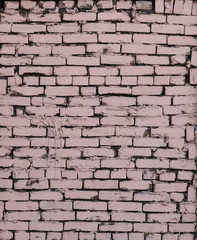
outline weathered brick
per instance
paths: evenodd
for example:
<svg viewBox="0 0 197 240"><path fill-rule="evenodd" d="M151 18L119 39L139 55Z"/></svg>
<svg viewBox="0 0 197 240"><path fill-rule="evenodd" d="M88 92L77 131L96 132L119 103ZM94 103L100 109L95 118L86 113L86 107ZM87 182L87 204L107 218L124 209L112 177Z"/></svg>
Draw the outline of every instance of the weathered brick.
<svg viewBox="0 0 197 240"><path fill-rule="evenodd" d="M124 32L150 32L150 26L149 28L148 24L144 24L128 23L117 23L117 31Z"/></svg>
<svg viewBox="0 0 197 240"><path fill-rule="evenodd" d="M97 42L97 35L95 34L88 34L85 33L81 34L72 34L63 36L63 42L66 43L93 43Z"/></svg>
<svg viewBox="0 0 197 240"><path fill-rule="evenodd" d="M109 23L87 23L83 25L82 26L82 30L85 32L115 32L115 24Z"/></svg>
<svg viewBox="0 0 197 240"><path fill-rule="evenodd" d="M101 21L130 21L130 16L128 14L121 12L102 12L98 13L98 20Z"/></svg>
<svg viewBox="0 0 197 240"><path fill-rule="evenodd" d="M54 74L57 75L62 76L77 75L86 75L87 73L86 67L82 67L68 66L61 66L59 67L54 67Z"/></svg>
<svg viewBox="0 0 197 240"><path fill-rule="evenodd" d="M100 33L98 36L98 42L105 43L130 43L131 41L131 35L127 34L104 34Z"/></svg>
<svg viewBox="0 0 197 240"><path fill-rule="evenodd" d="M197 41L194 37L184 36L168 36L168 45L176 45L180 46L178 45L185 46L196 46L197 42Z"/></svg>
<svg viewBox="0 0 197 240"><path fill-rule="evenodd" d="M134 34L133 39L134 42L138 43L142 43L155 44L153 43L158 44L166 44L167 42L167 36L163 35L159 35L145 34Z"/></svg>
<svg viewBox="0 0 197 240"><path fill-rule="evenodd" d="M53 13L39 14L35 13L31 12L33 13L30 12L29 17L29 21L32 22L60 22L61 20L60 18L60 14L56 12L57 13L51 12Z"/></svg>
<svg viewBox="0 0 197 240"><path fill-rule="evenodd" d="M65 13L63 16L63 20L66 21L95 21L96 19L96 13L90 12L85 14L82 12L78 12L80 13L70 14Z"/></svg>
<svg viewBox="0 0 197 240"><path fill-rule="evenodd" d="M120 74L124 76L130 75L131 76L136 75L140 76L138 75L152 75L153 73L153 67L149 66L123 66L121 67L120 68Z"/></svg>
<svg viewBox="0 0 197 240"><path fill-rule="evenodd" d="M61 35L49 34L30 34L29 37L29 41L33 43L41 44L46 43L44 44L54 43L59 44L57 43L62 43L62 37Z"/></svg>

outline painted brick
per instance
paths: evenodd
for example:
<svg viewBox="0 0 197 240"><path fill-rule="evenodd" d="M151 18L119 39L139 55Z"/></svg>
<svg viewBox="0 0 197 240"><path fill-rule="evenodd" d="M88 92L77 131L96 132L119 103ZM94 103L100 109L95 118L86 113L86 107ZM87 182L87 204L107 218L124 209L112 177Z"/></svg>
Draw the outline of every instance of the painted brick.
<svg viewBox="0 0 197 240"><path fill-rule="evenodd" d="M96 13L90 12L86 14L82 13L84 12L78 12L80 13L72 14L64 14L63 16L63 20L66 21L95 21L96 19Z"/></svg>
<svg viewBox="0 0 197 240"><path fill-rule="evenodd" d="M101 21L130 21L130 16L125 13L119 12L100 12L102 13L98 13L98 20Z"/></svg>
<svg viewBox="0 0 197 240"><path fill-rule="evenodd" d="M195 115L197 74L196 69L196 25L197 5L194 0L116 1L109 0L49 1L5 1L4 8L2 2L0 32L0 63L1 67L0 74L0 188L0 239L20 239L111 240L194 240L195 210L196 192L194 175L196 168L195 160L196 154L196 120Z"/></svg>
<svg viewBox="0 0 197 240"><path fill-rule="evenodd" d="M63 42L66 43L93 43L97 42L97 35L95 34L89 34L83 33L85 34L72 34L63 36Z"/></svg>
<svg viewBox="0 0 197 240"><path fill-rule="evenodd" d="M153 43L158 44L166 44L167 42L167 37L164 35L152 35L148 34L150 35L146 34L147 35L143 34L134 34L133 38L134 42L138 43L142 43L155 44Z"/></svg>
<svg viewBox="0 0 197 240"><path fill-rule="evenodd" d="M32 22L60 22L61 18L60 20L60 16L59 13L49 13L42 15L44 14L30 13L29 16L29 21Z"/></svg>

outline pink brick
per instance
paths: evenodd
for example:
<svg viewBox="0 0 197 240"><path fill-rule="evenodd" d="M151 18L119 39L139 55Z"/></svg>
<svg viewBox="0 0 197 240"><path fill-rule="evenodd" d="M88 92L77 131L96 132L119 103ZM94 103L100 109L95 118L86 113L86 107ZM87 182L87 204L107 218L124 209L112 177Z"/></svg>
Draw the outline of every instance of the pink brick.
<svg viewBox="0 0 197 240"><path fill-rule="evenodd" d="M174 10L174 14L178 14L191 15L192 7L192 1L189 1L185 2L182 0L180 1L175 1Z"/></svg>
<svg viewBox="0 0 197 240"><path fill-rule="evenodd" d="M122 56L105 55L101 56L101 64L114 65L129 65L133 63L134 62L134 58L130 56Z"/></svg>
<svg viewBox="0 0 197 240"><path fill-rule="evenodd" d="M3 220L0 224L0 228L1 230L5 230L20 231L27 231L28 229L28 222L22 222L24 221L19 222L13 221L15 222L5 221L3 223Z"/></svg>
<svg viewBox="0 0 197 240"><path fill-rule="evenodd" d="M113 94L111 93L116 94L131 94L131 89L129 88L120 88L119 86L117 87L99 87L98 91L100 95L107 94Z"/></svg>
<svg viewBox="0 0 197 240"><path fill-rule="evenodd" d="M160 64L158 65L168 65L169 63L169 59L168 57L158 56L150 56L144 55L140 55L138 56L137 56L136 60L138 64L143 64L156 65Z"/></svg>
<svg viewBox="0 0 197 240"><path fill-rule="evenodd" d="M167 37L164 35L154 35L148 34L150 35L146 34L147 35L143 34L134 34L133 39L134 42L139 43L145 43L154 44L152 43L159 44L166 44L167 42Z"/></svg>
<svg viewBox="0 0 197 240"><path fill-rule="evenodd" d="M165 127L164 126L166 127L169 126L169 121L168 117L163 117L157 116L159 117L141 117L136 119L135 127L136 126L157 126L157 127L161 126Z"/></svg>
<svg viewBox="0 0 197 240"><path fill-rule="evenodd" d="M132 3L128 1L120 1L119 3L118 1L116 5L117 9L131 9Z"/></svg>
<svg viewBox="0 0 197 240"><path fill-rule="evenodd" d="M46 26L42 25L38 25L22 24L13 24L12 27L12 32L17 32L28 33L41 32L45 32L46 30Z"/></svg>
<svg viewBox="0 0 197 240"><path fill-rule="evenodd" d="M93 116L93 109L90 107L68 107L70 108L61 109L60 114L62 116Z"/></svg>
<svg viewBox="0 0 197 240"><path fill-rule="evenodd" d="M87 23L82 26L82 30L85 32L115 32L115 24L109 23Z"/></svg>
<svg viewBox="0 0 197 240"><path fill-rule="evenodd" d="M142 233L129 233L129 240L134 240L138 239L139 240L143 240L144 238L144 234Z"/></svg>
<svg viewBox="0 0 197 240"><path fill-rule="evenodd" d="M99 211L94 212L90 211L92 212L85 211L87 212L82 211L84 212L77 212L77 220L83 220L84 222L84 220L88 221L86 220L97 221L109 221L110 217L108 213Z"/></svg>
<svg viewBox="0 0 197 240"><path fill-rule="evenodd" d="M185 26L185 35L196 35L197 33L197 27L195 26Z"/></svg>
<svg viewBox="0 0 197 240"><path fill-rule="evenodd" d="M33 60L33 65L65 65L65 59L60 57L35 57Z"/></svg>
<svg viewBox="0 0 197 240"><path fill-rule="evenodd" d="M98 20L101 21L130 21L130 16L128 14L121 12L102 12L98 13Z"/></svg>
<svg viewBox="0 0 197 240"><path fill-rule="evenodd" d="M168 24L164 25L158 24L153 24L151 30L154 33L175 34L184 34L184 26L178 25L174 25Z"/></svg>
<svg viewBox="0 0 197 240"><path fill-rule="evenodd" d="M149 106L145 107L138 107L130 108L129 111L130 115L133 116L161 116L162 114L162 108L159 106L154 106L152 107Z"/></svg>
<svg viewBox="0 0 197 240"><path fill-rule="evenodd" d="M90 68L89 69L90 75L97 76L104 76L108 75L106 76L111 75L118 75L118 70L117 68L113 68L97 67L92 67Z"/></svg>
<svg viewBox="0 0 197 240"><path fill-rule="evenodd" d="M153 73L153 67L149 66L123 66L124 67L120 67L120 74L124 76L127 75L125 76L129 75L131 76L134 75L152 75Z"/></svg>
<svg viewBox="0 0 197 240"><path fill-rule="evenodd" d="M66 188L70 189L68 188L81 189L82 187L82 182L79 180L50 180L50 184L52 189L57 189L55 188L62 189L68 189Z"/></svg>
<svg viewBox="0 0 197 240"><path fill-rule="evenodd" d="M55 151L51 150L49 151L49 155L56 155L58 157L65 157L63 156L70 157L78 157L80 156L80 152L79 150L71 149L58 149Z"/></svg>
<svg viewBox="0 0 197 240"><path fill-rule="evenodd" d="M100 231L115 232L113 231L118 232L116 231L121 232L131 232L132 230L132 224L130 223L114 223L112 224L106 223L104 224L99 226L99 229Z"/></svg>
<svg viewBox="0 0 197 240"><path fill-rule="evenodd" d="M82 12L78 12L80 13L70 14L65 13L63 16L63 20L66 21L95 21L96 19L96 13L90 12L89 12L85 14Z"/></svg>
<svg viewBox="0 0 197 240"><path fill-rule="evenodd" d="M54 74L57 75L62 76L77 75L86 75L87 73L87 71L85 67L81 67L67 66L62 66L58 67L54 67Z"/></svg>
<svg viewBox="0 0 197 240"><path fill-rule="evenodd" d="M167 213L168 212L172 212L176 211L176 204L165 204L165 205L158 203L154 203L150 204L146 204L143 206L143 210L146 212L163 212Z"/></svg>
<svg viewBox="0 0 197 240"><path fill-rule="evenodd" d="M88 77L84 76L85 77L78 76L80 77L73 77L73 85L75 85L82 86L80 85L84 86L83 85L87 86L89 81ZM81 87L81 91L82 93L82 89Z"/></svg>
<svg viewBox="0 0 197 240"><path fill-rule="evenodd" d="M25 212L13 212L5 214L5 219L9 221L27 221L27 220L31 221L35 221L40 219L40 214L37 212L29 211L29 212L27 211Z"/></svg>
<svg viewBox="0 0 197 240"><path fill-rule="evenodd" d="M134 119L132 118L131 117L126 119L127 118L121 117L115 117L111 116L113 117L103 117L101 120L101 124L104 125L131 125L129 126L134 125Z"/></svg>
<svg viewBox="0 0 197 240"><path fill-rule="evenodd" d="M143 213L125 213L127 212L122 213L120 213L116 212L112 213L112 220L115 221L125 221L138 222L145 221L145 214ZM118 210L120 210L119 208ZM125 210L124 208L123 210Z"/></svg>
<svg viewBox="0 0 197 240"><path fill-rule="evenodd" d="M64 226L64 230L68 231L68 230L83 231L81 232L85 231L89 231L88 232L92 231L96 231L98 228L98 223L96 222L81 222L83 221L79 222L79 221L77 222L66 222Z"/></svg>
<svg viewBox="0 0 197 240"><path fill-rule="evenodd" d="M167 16L167 22L169 23L176 24L191 25L196 24L196 16L186 16L174 15L171 15Z"/></svg>
<svg viewBox="0 0 197 240"><path fill-rule="evenodd" d="M99 168L100 162L97 160L68 160L67 163L68 168L76 168L76 165L78 169L85 170Z"/></svg>
<svg viewBox="0 0 197 240"><path fill-rule="evenodd" d="M100 65L100 59L96 57L77 57L71 56L73 57L68 57L67 62L68 65L78 65L93 66Z"/></svg>
<svg viewBox="0 0 197 240"><path fill-rule="evenodd" d="M103 0L99 0L97 6L98 4L98 9L112 9L113 7L113 5L112 0L106 0L108 1Z"/></svg>
<svg viewBox="0 0 197 240"><path fill-rule="evenodd" d="M71 96L80 94L78 92L78 87L47 87L45 91L46 96L47 95L54 96Z"/></svg>
<svg viewBox="0 0 197 240"><path fill-rule="evenodd" d="M61 35L49 34L46 35L42 34L30 34L29 37L29 41L35 43L41 44L45 43L49 44L47 43L54 43L59 44L57 43L62 43L62 37Z"/></svg>
<svg viewBox="0 0 197 240"><path fill-rule="evenodd" d="M174 45L189 46L195 46L197 44L197 40L193 37L185 36L168 36L168 45Z"/></svg>
<svg viewBox="0 0 197 240"><path fill-rule="evenodd" d="M161 147L166 146L166 142L165 144L164 139L154 138L135 138L134 141L133 145L136 146L141 146L148 147L146 146L157 147Z"/></svg>
<svg viewBox="0 0 197 240"><path fill-rule="evenodd" d="M26 119L18 117L0 117L0 124L3 126L30 126L30 120L28 119Z"/></svg>
<svg viewBox="0 0 197 240"><path fill-rule="evenodd" d="M63 42L66 43L93 43L97 42L97 35L95 34L88 34L82 33L84 34L72 34L63 36Z"/></svg>
<svg viewBox="0 0 197 240"><path fill-rule="evenodd" d="M88 147L86 146L93 147L98 147L98 139L92 138L80 138L76 139L76 138L74 139L67 139L66 142L66 146L69 147L82 147L80 146Z"/></svg>
<svg viewBox="0 0 197 240"><path fill-rule="evenodd" d="M120 184L120 188L126 190L149 190L151 187L151 182L149 181L121 181Z"/></svg>
<svg viewBox="0 0 197 240"><path fill-rule="evenodd" d="M15 11L11 10L11 13L9 14L5 13L1 13L1 18L2 20L0 21L5 22L11 23L18 22L26 22L26 16L27 15L23 16Z"/></svg>
<svg viewBox="0 0 197 240"><path fill-rule="evenodd" d="M150 87L146 86L146 87L139 86L135 86L137 87L133 87L132 90L132 94L135 95L161 95L163 89L161 88L163 87L155 87L157 86L152 87L148 86Z"/></svg>
<svg viewBox="0 0 197 240"><path fill-rule="evenodd" d="M156 183L155 186L155 191L158 192L185 192L186 190L187 184L185 183Z"/></svg>
<svg viewBox="0 0 197 240"><path fill-rule="evenodd" d="M6 80L1 80L0 83L0 93L2 94L6 94L7 83Z"/></svg>
<svg viewBox="0 0 197 240"><path fill-rule="evenodd" d="M146 23L165 23L166 21L166 16L161 14L138 14L136 17L136 21Z"/></svg>
<svg viewBox="0 0 197 240"><path fill-rule="evenodd" d="M179 222L180 220L180 214L168 213L164 213L166 214L148 214L148 220L149 222L153 222L155 221L163 223L168 222Z"/></svg>
<svg viewBox="0 0 197 240"><path fill-rule="evenodd" d="M23 96L31 96L40 95L44 93L44 88L42 87L29 87L24 86L20 87L13 87L10 89L11 93L17 93Z"/></svg>
<svg viewBox="0 0 197 240"><path fill-rule="evenodd" d="M18 49L19 54L25 54L23 55L34 54L32 55L36 54L34 55L39 54L40 56L49 55L51 52L51 47L49 46L41 46L43 47L37 46L29 46L25 45L23 46L19 46Z"/></svg>
<svg viewBox="0 0 197 240"><path fill-rule="evenodd" d="M0 50L0 54L9 54L10 56L10 54L14 55L15 53L15 47L13 47L9 46L11 47L4 45L3 44Z"/></svg>
<svg viewBox="0 0 197 240"><path fill-rule="evenodd" d="M40 196L40 198L35 198L38 200L42 200L40 203L40 208L44 210L72 210L72 203L69 201L43 201ZM50 198L46 198L46 200L59 200L59 199L54 197L52 198L48 197ZM56 195L54 194L58 192L53 192L54 196ZM36 192L35 193L36 195Z"/></svg>
<svg viewBox="0 0 197 240"><path fill-rule="evenodd" d="M9 33L11 30L11 24L5 24L7 23L3 24L4 23L0 24L0 32L2 32Z"/></svg>
<svg viewBox="0 0 197 240"><path fill-rule="evenodd" d="M121 202L109 202L108 205L109 210L118 211L134 211L134 212L136 211L137 212L142 210L142 205L141 203L137 203Z"/></svg>
<svg viewBox="0 0 197 240"><path fill-rule="evenodd" d="M24 138L0 138L0 145L3 146L18 147L25 147L30 145L29 142L30 141Z"/></svg>
<svg viewBox="0 0 197 240"><path fill-rule="evenodd" d="M177 224L169 224L169 231L172 232L194 232L195 230L195 224L179 223Z"/></svg>
<svg viewBox="0 0 197 240"><path fill-rule="evenodd" d="M181 67L167 66L158 67L160 66L156 67L155 70L156 74L161 75L186 75L187 73L187 71L185 67Z"/></svg>
<svg viewBox="0 0 197 240"><path fill-rule="evenodd" d="M31 73L37 73L47 75L51 75L52 73L52 68L50 67L25 67L21 66L23 67L19 67L19 74L21 75Z"/></svg>
<svg viewBox="0 0 197 240"><path fill-rule="evenodd" d="M86 201L87 202L83 201L76 201L74 202L74 206L73 208L77 210L102 210L102 211L107 209L107 203L105 202L92 202L88 201L90 202Z"/></svg>
<svg viewBox="0 0 197 240"><path fill-rule="evenodd" d="M48 33L49 32L55 33L53 32L62 33L67 33L78 32L79 30L80 29L78 24L76 23L65 23L56 25L47 26Z"/></svg>
<svg viewBox="0 0 197 240"><path fill-rule="evenodd" d="M85 179L84 184L85 189L117 189L118 187L118 181L116 180L86 180Z"/></svg>
<svg viewBox="0 0 197 240"><path fill-rule="evenodd" d="M106 76L105 82L106 80L106 85L120 85L121 79L120 77L115 77L117 76L113 77L114 76L110 77L111 76L107 77Z"/></svg>
<svg viewBox="0 0 197 240"><path fill-rule="evenodd" d="M59 211L55 210L57 211L51 211L43 212L42 215L42 219L46 221L64 221L73 220L75 219L75 215L74 212L68 211Z"/></svg>
<svg viewBox="0 0 197 240"><path fill-rule="evenodd" d="M76 232L63 232L63 239L66 240L77 240L78 238L78 233Z"/></svg>
<svg viewBox="0 0 197 240"><path fill-rule="evenodd" d="M49 13L42 15L44 14L30 13L29 16L29 21L32 22L59 22L61 21L60 16L60 14L58 13Z"/></svg>
<svg viewBox="0 0 197 240"><path fill-rule="evenodd" d="M149 28L148 24L144 24L128 23L117 23L117 31L124 32L150 32L150 26Z"/></svg>
<svg viewBox="0 0 197 240"><path fill-rule="evenodd" d="M87 52L97 52L102 53L106 51L109 53L114 53L112 52L116 53L120 52L120 45L116 44L87 44Z"/></svg>
<svg viewBox="0 0 197 240"><path fill-rule="evenodd" d="M5 8L8 9L17 9L19 7L19 3L13 1L11 2L6 1L5 4Z"/></svg>
<svg viewBox="0 0 197 240"><path fill-rule="evenodd" d="M27 200L29 199L28 195L30 195L26 192L18 192L10 191L8 192L0 192L0 198L1 200L10 201L18 200L21 201Z"/></svg>
<svg viewBox="0 0 197 240"><path fill-rule="evenodd" d="M134 223L134 231L145 232L145 233L147 232L151 232L155 233L159 232L163 233L167 232L167 226L166 224L150 223Z"/></svg>
<svg viewBox="0 0 197 240"><path fill-rule="evenodd" d="M12 67L5 67L7 68L3 67L1 69L0 67L1 73L0 71L0 76L14 76L14 68Z"/></svg>
<svg viewBox="0 0 197 240"><path fill-rule="evenodd" d="M17 35L19 36L13 35L6 35L8 36L4 35L0 35L0 43L7 43L11 44L15 43L22 44L28 43L28 38L27 36L23 36Z"/></svg>
<svg viewBox="0 0 197 240"><path fill-rule="evenodd" d="M99 34L98 37L98 41L102 43L130 43L131 41L131 35L127 34L118 34L120 35L116 34Z"/></svg>
<svg viewBox="0 0 197 240"><path fill-rule="evenodd" d="M41 222L31 222L30 225L30 230L35 231L62 231L63 229L63 223L59 222L43 222L39 221Z"/></svg>
<svg viewBox="0 0 197 240"><path fill-rule="evenodd" d="M85 52L85 47L83 46L71 46L73 47L69 46L52 46L52 51L53 55L64 56L76 55L80 54L84 54Z"/></svg>
<svg viewBox="0 0 197 240"><path fill-rule="evenodd" d="M190 84L195 85L196 85L197 81L197 79L196 75L197 71L196 68L192 68L190 71Z"/></svg>

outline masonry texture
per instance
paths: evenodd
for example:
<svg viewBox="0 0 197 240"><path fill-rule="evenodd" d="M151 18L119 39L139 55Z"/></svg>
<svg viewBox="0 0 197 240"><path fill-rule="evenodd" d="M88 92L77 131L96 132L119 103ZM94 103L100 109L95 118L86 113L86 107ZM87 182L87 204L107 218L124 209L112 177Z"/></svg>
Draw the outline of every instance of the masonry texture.
<svg viewBox="0 0 197 240"><path fill-rule="evenodd" d="M118 1L107 0L99 1L86 0L72 1L22 1L1 2L0 44L0 136L0 239L29 240L196 240L195 226L196 188L197 182L195 176L196 139L197 69L197 1L192 0Z"/></svg>

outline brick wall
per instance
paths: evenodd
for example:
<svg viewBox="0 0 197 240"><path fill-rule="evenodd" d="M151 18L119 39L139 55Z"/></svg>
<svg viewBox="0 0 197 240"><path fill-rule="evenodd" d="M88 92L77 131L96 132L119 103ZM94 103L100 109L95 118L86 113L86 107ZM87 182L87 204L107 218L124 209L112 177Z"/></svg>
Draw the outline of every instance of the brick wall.
<svg viewBox="0 0 197 240"><path fill-rule="evenodd" d="M195 240L195 214L196 192L195 164L196 150L195 143L196 129L197 39L197 2L193 0L117 1L108 0L98 1L87 0L71 1L22 1L2 2L0 30L0 65L0 201L0 239L33 240L186 240Z"/></svg>

